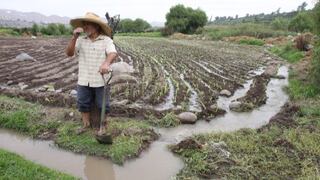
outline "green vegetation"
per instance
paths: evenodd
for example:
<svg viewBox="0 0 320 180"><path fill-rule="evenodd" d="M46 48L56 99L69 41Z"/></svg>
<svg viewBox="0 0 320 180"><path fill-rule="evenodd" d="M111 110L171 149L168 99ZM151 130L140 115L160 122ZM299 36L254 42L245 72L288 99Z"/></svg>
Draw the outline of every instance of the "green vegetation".
<svg viewBox="0 0 320 180"><path fill-rule="evenodd" d="M295 48L291 43L289 43L283 46L275 46L270 49L271 52L287 60L291 63L293 63L297 62L302 58L304 57L304 53Z"/></svg>
<svg viewBox="0 0 320 180"><path fill-rule="evenodd" d="M263 24L267 25L271 24L271 25L275 24L279 25L275 27L282 27L278 29L281 29L286 27L286 29L282 29L287 31L287 27L284 25L288 25L289 21L293 18L298 14L301 13L310 12L310 10L306 10L306 8L308 4L304 1L302 4L297 7L297 9L290 12L280 12L281 9L279 8L273 12L269 14L262 13L258 14L254 14L250 15L251 14L245 14L247 15L243 17L239 17L237 14L235 17L229 16L230 17L225 16L219 17L220 16L215 17L215 20L208 23L208 24L213 25L231 25L244 23L248 23ZM277 22L282 22L285 24L280 24Z"/></svg>
<svg viewBox="0 0 320 180"><path fill-rule="evenodd" d="M172 112L168 113L163 117L160 119L155 118L157 117L151 116L147 119L149 119L149 123L154 126L164 128L176 127L177 126L180 124L180 121L176 115Z"/></svg>
<svg viewBox="0 0 320 180"><path fill-rule="evenodd" d="M138 18L134 20L129 19L125 19L121 20L118 27L118 31L121 33L132 33L143 32L152 27L151 26L147 21L146 21L142 19Z"/></svg>
<svg viewBox="0 0 320 180"><path fill-rule="evenodd" d="M15 31L14 29L8 28L0 28L0 36L19 36L19 32Z"/></svg>
<svg viewBox="0 0 320 180"><path fill-rule="evenodd" d="M288 28L290 31L299 32L310 32L312 31L314 27L312 18L310 18L310 15L304 12L301 12L291 20L288 26Z"/></svg>
<svg viewBox="0 0 320 180"><path fill-rule="evenodd" d="M245 129L232 133L218 133L199 135L192 138L202 146L202 148L191 148L179 149L176 153L183 157L186 164L185 168L177 175L178 179L210 178L245 179L258 178L266 179L301 178L315 178L319 176L319 165L317 159L320 154L320 146L318 142L320 141L320 136L314 134L319 132L320 125L318 122L314 128L317 128L316 132L311 132L307 129L308 125L312 125L318 121L307 119L312 117L304 115L296 120L301 127L297 128L284 129L275 125L271 127L266 131L260 132L256 130ZM216 150L212 146L213 143L224 142L227 146L224 150L230 153L230 157L224 157ZM312 111L308 114L320 113Z"/></svg>
<svg viewBox="0 0 320 180"><path fill-rule="evenodd" d="M13 153L0 149L0 179L36 179L34 180L41 179L59 179L63 180L72 179L77 179L67 174L66 174L58 172L34 163L25 159L22 157Z"/></svg>
<svg viewBox="0 0 320 180"><path fill-rule="evenodd" d="M39 36L37 35L55 36L70 35L72 34L72 30L71 27L67 26L68 25L51 23L45 26L36 24L33 24L33 26L29 28L13 28L1 27L0 30L0 35L3 36L13 36L30 35Z"/></svg>
<svg viewBox="0 0 320 180"><path fill-rule="evenodd" d="M320 43L319 38L317 43L316 41L315 47L313 51L313 57L311 67L311 78L314 85L319 88L320 86L320 48ZM319 37L320 33L320 3L319 0L314 9L314 13L315 31Z"/></svg>
<svg viewBox="0 0 320 180"><path fill-rule="evenodd" d="M45 138L48 139L53 139L58 146L76 152L86 153L87 154L101 156L109 158L116 163L121 164L127 159L135 157L139 155L141 151L145 149L149 144L157 138L157 134L152 129L146 122L139 121L132 119L109 118L109 126L107 130L113 137L113 145L102 145L97 142L95 138L95 133L93 130L79 135L76 134L76 130L81 126L80 122L68 121L65 118L67 112L74 111L69 109L60 109L53 112L50 108L46 108L40 105L27 102L17 98L11 98L4 96L0 96L0 127L3 128L13 129L19 132L41 139L43 134L55 133L50 137Z"/></svg>
<svg viewBox="0 0 320 180"><path fill-rule="evenodd" d="M241 39L240 41L239 39L239 44L255 45L259 46L263 46L265 44L263 40L257 39Z"/></svg>
<svg viewBox="0 0 320 180"><path fill-rule="evenodd" d="M53 122L54 121L49 121L41 123L40 122L41 117L40 106L30 103L27 102L17 98L9 98L4 96L0 96L0 127L4 128L13 129L26 134L30 135L35 136L42 131L49 128Z"/></svg>
<svg viewBox="0 0 320 180"><path fill-rule="evenodd" d="M189 7L185 7L184 5L180 4L178 4L178 5L171 7L169 12L166 15L166 22L165 24L166 28L171 29L173 33L174 32L187 33L193 33L199 28L204 26L207 22L207 16L203 10L199 9L193 9Z"/></svg>
<svg viewBox="0 0 320 180"><path fill-rule="evenodd" d="M271 23L271 27L276 30L286 30L288 29L289 21L288 19L282 18L281 17L279 18L274 19Z"/></svg>
<svg viewBox="0 0 320 180"><path fill-rule="evenodd" d="M103 145L98 143L95 138L93 131L89 131L78 136L75 132L79 126L73 123L67 123L59 128L59 132L55 142L60 147L76 152L84 153L92 155L101 156L111 158L112 161L121 165L126 159L136 157L150 142L156 138L156 134L151 130L149 126L142 122L137 122L136 120L132 120L127 119L123 120L117 119L112 119L109 123L109 127L107 131L114 137L112 145Z"/></svg>
<svg viewBox="0 0 320 180"><path fill-rule="evenodd" d="M214 25L206 26L204 30L204 35L209 37L213 40L220 40L225 37L238 36L248 36L258 38L260 39L270 37L274 37L292 35L296 34L291 32L280 30L275 30L271 27L267 25L248 23L241 23L243 24L238 24L225 26L219 25Z"/></svg>
<svg viewBox="0 0 320 180"><path fill-rule="evenodd" d="M289 81L289 85L288 87L289 91L288 91L290 95L293 99L310 98L314 97L320 93L319 88L312 84L313 83L307 82L309 83L302 82L296 79L292 79ZM293 76L292 74L291 76Z"/></svg>

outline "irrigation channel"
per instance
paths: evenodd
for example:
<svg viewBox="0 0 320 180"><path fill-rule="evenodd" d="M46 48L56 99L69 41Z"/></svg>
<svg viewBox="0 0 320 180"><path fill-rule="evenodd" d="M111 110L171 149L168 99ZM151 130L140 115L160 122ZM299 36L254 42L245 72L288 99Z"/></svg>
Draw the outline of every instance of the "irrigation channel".
<svg viewBox="0 0 320 180"><path fill-rule="evenodd" d="M267 94L268 98L266 104L250 112L240 113L230 111L228 107L231 101L245 95L249 88L253 80L249 80L244 84L244 88L238 89L232 97L219 97L217 105L223 108L228 112L223 116L212 119L210 122L204 121L199 121L193 125L181 125L175 128L163 129L156 129L161 135L159 140L152 143L149 149L142 153L140 157L136 159L127 161L123 166L118 166L107 160L90 156L75 154L71 152L60 149L54 146L53 142L47 141L32 140L32 139L8 130L0 130L0 148L6 149L13 152L20 154L28 159L48 167L71 174L84 179L92 179L96 180L101 179L109 180L118 179L152 179L156 180L169 179L177 173L183 167L183 163L179 158L174 156L167 148L168 144L176 143L187 137L191 136L194 134L224 131L222 132L234 131L243 128L258 128L268 123L269 119L278 112L288 99L288 97L282 88L287 85L288 69L286 66L281 66L278 71L278 75L283 75L287 79L271 79L267 87ZM260 68L256 73L262 72Z"/></svg>

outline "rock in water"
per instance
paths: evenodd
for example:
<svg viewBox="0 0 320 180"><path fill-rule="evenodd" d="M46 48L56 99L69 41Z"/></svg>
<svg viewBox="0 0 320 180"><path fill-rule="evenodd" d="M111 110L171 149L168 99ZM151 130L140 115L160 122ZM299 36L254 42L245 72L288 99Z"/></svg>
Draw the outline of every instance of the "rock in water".
<svg viewBox="0 0 320 180"><path fill-rule="evenodd" d="M230 110L237 111L241 108L241 102L235 101L233 103L232 101L229 105Z"/></svg>
<svg viewBox="0 0 320 180"><path fill-rule="evenodd" d="M182 122L180 123L187 124L193 124L197 121L197 117L194 113L190 112L183 112L179 114L178 117L178 119Z"/></svg>
<svg viewBox="0 0 320 180"><path fill-rule="evenodd" d="M223 96L231 97L230 96L232 95L230 91L225 89L221 91L220 90L220 95Z"/></svg>

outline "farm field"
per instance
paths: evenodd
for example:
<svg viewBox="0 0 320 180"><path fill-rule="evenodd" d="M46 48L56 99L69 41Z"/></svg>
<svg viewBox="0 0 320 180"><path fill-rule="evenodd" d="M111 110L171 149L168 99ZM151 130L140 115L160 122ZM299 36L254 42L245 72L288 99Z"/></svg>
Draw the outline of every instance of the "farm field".
<svg viewBox="0 0 320 180"><path fill-rule="evenodd" d="M112 87L111 99L116 113L131 117L145 115L147 111L157 115L161 112L176 111L191 111L197 113L199 117L206 118L221 114L221 110L213 109L209 107L215 104L221 90L226 90L233 94L235 90L241 87L244 82L254 76L253 71L264 65L269 56L262 48L253 46L244 46L233 44L227 44L223 42L197 41L171 40L160 38L118 37L115 41L120 53L117 61L123 61L133 66L134 71L133 76L139 80L137 84L117 84ZM1 38L1 53L0 66L2 70L0 76L1 92L7 95L20 96L27 100L47 105L66 107L75 107L74 93L77 81L77 62L74 57L68 58L63 51L69 39L63 38L43 38L35 39ZM35 59L22 61L14 58L22 52L26 53Z"/></svg>
<svg viewBox="0 0 320 180"><path fill-rule="evenodd" d="M64 150L59 150L54 153L58 156L74 157L73 163L80 161L77 166L82 167L81 158L92 159L89 166L93 167L102 162L93 156L101 156L111 161L101 166L101 172L92 169L81 172L58 166L64 162L53 159L49 162L44 158L40 158L39 163L72 175L86 179L93 179L86 171L97 173L98 177L110 178L115 175L124 179L131 177L138 179L144 177L153 178L155 173L162 180L173 176L184 179L189 176L195 178L203 177L244 176L235 173L222 175L229 172L223 170L215 172L211 169L212 163L208 161L199 161L205 153L217 151L197 137L215 134L221 131L226 132L239 130L245 128L259 128L271 119L281 120L282 115L275 116L289 98L283 90L288 81L288 70L284 61L268 52L264 46L254 46L216 41L184 40L175 40L164 38L156 38L119 36L115 40L119 55L116 62L125 62L134 69L132 76L136 77L137 83L122 83L111 85L111 114L109 131L114 138L114 144L110 146L102 146L95 141L92 130L79 136L75 134L75 129L80 126L80 115L76 110L77 61L75 57L67 57L63 51L69 39L65 38L1 38L1 73L0 86L2 114L0 120L1 127L13 129L35 138L45 140L52 140L59 148L84 154L79 157L71 153L65 154ZM27 147L30 140L18 142L11 137L20 136L3 130L2 135L8 141L12 141ZM188 111L196 115L196 122L184 122L178 116ZM40 141L36 146L44 147L47 153L51 151L51 147L46 145L46 141ZM34 59L21 60L16 56L26 53ZM133 169L145 168L149 173L137 174ZM156 162L165 159L171 166L163 166ZM188 152L195 152L195 159L189 162ZM214 144L224 143L216 139L212 142L211 136L207 141ZM31 161L34 157L29 152L23 152ZM3 148L14 151L15 149L4 143ZM104 173L106 169L114 173L108 174ZM182 167L181 160L189 167ZM227 158L227 164L233 161ZM179 154L180 158L172 157ZM236 155L233 149L231 152Z"/></svg>

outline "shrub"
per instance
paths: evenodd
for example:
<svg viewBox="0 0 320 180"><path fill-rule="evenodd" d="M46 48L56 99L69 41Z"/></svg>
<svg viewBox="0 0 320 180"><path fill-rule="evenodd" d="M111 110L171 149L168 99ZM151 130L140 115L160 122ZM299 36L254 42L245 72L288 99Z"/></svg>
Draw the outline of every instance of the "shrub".
<svg viewBox="0 0 320 180"><path fill-rule="evenodd" d="M166 14L166 24L165 22L166 27L171 28L174 32L187 33L194 33L199 27L203 27L207 22L207 17L205 12L200 9L193 9L189 7L187 9L184 5L180 4L175 6L171 7L169 13Z"/></svg>
<svg viewBox="0 0 320 180"><path fill-rule="evenodd" d="M311 78L313 83L318 87L320 87L320 77L319 79L320 75L320 43L318 43L318 44L314 50L313 53L313 57L311 67Z"/></svg>
<svg viewBox="0 0 320 180"><path fill-rule="evenodd" d="M304 53L295 48L291 43L287 44L288 45L278 47L276 46L272 48L271 47L271 52L272 52L285 59L289 62L293 63L297 62L302 58L304 57Z"/></svg>
<svg viewBox="0 0 320 180"><path fill-rule="evenodd" d="M304 32L309 31L309 32L313 30L313 22L311 17L310 19L310 15L304 12L301 12L290 21L289 26L289 30L297 32Z"/></svg>
<svg viewBox="0 0 320 180"><path fill-rule="evenodd" d="M289 21L287 19L281 18L278 18L274 19L271 23L271 27L276 30L287 30L288 28Z"/></svg>
<svg viewBox="0 0 320 180"><path fill-rule="evenodd" d="M151 26L151 25L146 21L142 19L138 18L134 20L128 19L124 19L120 21L118 28L119 32L143 32L152 27Z"/></svg>
<svg viewBox="0 0 320 180"><path fill-rule="evenodd" d="M313 57L311 67L311 77L313 84L319 88L320 86L320 49L320 43L318 38L318 41L314 49L313 53ZM319 36L320 32L320 2L318 1L313 11L314 13L315 29L315 33L316 31Z"/></svg>

